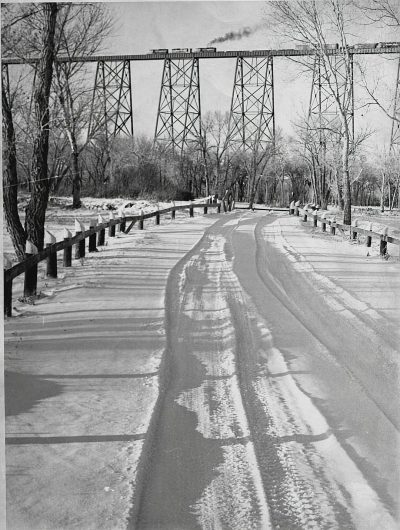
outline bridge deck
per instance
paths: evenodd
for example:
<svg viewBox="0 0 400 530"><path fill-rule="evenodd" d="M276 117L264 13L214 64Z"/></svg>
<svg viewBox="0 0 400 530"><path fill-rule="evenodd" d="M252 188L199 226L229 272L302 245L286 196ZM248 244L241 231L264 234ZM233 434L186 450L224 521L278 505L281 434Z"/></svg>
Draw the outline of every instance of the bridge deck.
<svg viewBox="0 0 400 530"><path fill-rule="evenodd" d="M241 57L265 57L269 56L284 57L289 57L314 55L314 50L310 49L306 50L290 49L275 49L273 50L247 50L225 51L183 52L159 53L112 55L80 56L74 57L57 57L58 62L86 62L109 61L120 61L124 60L135 61L163 60L167 59L191 59L195 58L204 59L232 58ZM400 53L400 42L398 43L392 43L388 46L383 45L377 48L375 44L367 45L363 47L349 47L349 52L354 55L357 54L387 54ZM3 64L17 64L34 63L40 60L36 57L28 58L21 58L12 57L1 59ZM327 55L340 55L343 51L339 48L326 50Z"/></svg>

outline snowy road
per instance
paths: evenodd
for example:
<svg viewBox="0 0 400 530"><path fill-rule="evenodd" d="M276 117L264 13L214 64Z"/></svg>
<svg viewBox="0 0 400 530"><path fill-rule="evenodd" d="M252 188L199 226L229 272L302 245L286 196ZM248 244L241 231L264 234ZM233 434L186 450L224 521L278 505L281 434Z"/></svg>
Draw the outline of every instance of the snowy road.
<svg viewBox="0 0 400 530"><path fill-rule="evenodd" d="M222 218L206 230L203 238L172 271L166 291L167 338L165 394L156 416L157 420L142 479L140 502L131 517L131 527L141 529L269 529L398 529L399 468L398 357L398 301L372 308L367 294L345 285L352 275L361 282L381 266L376 259L360 265L360 258L340 253L333 244L312 266L303 257L310 249L297 253L302 241L298 220L244 212ZM398 277L389 272L375 275L388 292L386 299L398 291Z"/></svg>

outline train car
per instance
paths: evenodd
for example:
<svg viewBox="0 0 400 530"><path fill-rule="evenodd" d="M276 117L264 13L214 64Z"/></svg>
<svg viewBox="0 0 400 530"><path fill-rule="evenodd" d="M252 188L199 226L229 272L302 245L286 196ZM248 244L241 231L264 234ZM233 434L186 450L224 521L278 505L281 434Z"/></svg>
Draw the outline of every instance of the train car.
<svg viewBox="0 0 400 530"><path fill-rule="evenodd" d="M339 44L337 43L333 44L325 44L325 49L330 50L334 50L339 48Z"/></svg>
<svg viewBox="0 0 400 530"><path fill-rule="evenodd" d="M311 49L311 47L307 45L296 45L295 48L296 50L303 51L307 51Z"/></svg>
<svg viewBox="0 0 400 530"><path fill-rule="evenodd" d="M358 44L354 44L353 48L356 49L373 49L377 46L376 43L356 43Z"/></svg>
<svg viewBox="0 0 400 530"><path fill-rule="evenodd" d="M204 48L199 48L199 51L202 52L215 52L217 51L216 47L202 47Z"/></svg>
<svg viewBox="0 0 400 530"><path fill-rule="evenodd" d="M174 48L173 50L172 48L172 53L191 53L192 51L192 49L190 48Z"/></svg>
<svg viewBox="0 0 400 530"><path fill-rule="evenodd" d="M381 42L376 44L376 48L387 48L400 46L400 42Z"/></svg>
<svg viewBox="0 0 400 530"><path fill-rule="evenodd" d="M150 51L154 54L166 54L168 53L168 49L153 49Z"/></svg>

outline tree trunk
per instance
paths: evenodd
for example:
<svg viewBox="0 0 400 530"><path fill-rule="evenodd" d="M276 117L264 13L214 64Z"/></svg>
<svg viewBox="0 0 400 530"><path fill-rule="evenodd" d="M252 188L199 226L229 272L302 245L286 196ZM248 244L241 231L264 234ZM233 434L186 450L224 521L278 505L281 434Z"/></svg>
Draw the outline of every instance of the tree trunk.
<svg viewBox="0 0 400 530"><path fill-rule="evenodd" d="M385 173L383 170L382 175L382 179L381 192L380 207L382 214L384 211L384 204L385 192L384 194L385 186Z"/></svg>
<svg viewBox="0 0 400 530"><path fill-rule="evenodd" d="M72 208L81 208L81 178L79 169L78 154L76 143L77 142L73 142L74 147L71 153L72 177L72 195L73 201Z"/></svg>
<svg viewBox="0 0 400 530"><path fill-rule="evenodd" d="M56 3L44 3L42 7L44 16L43 37L43 52L38 64L36 77L37 83L34 93L35 114L37 126L36 138L34 139L31 174L32 184L32 193L26 211L25 227L27 238L35 244L39 250L43 249L45 214L47 206L49 193L48 164L49 130L49 98L53 73L54 51L54 38L58 7Z"/></svg>
<svg viewBox="0 0 400 530"><path fill-rule="evenodd" d="M6 221L15 252L19 261L23 260L25 255L25 233L19 217L17 202L18 185L16 153L15 134L11 109L4 83L3 82L2 87L3 132L3 202Z"/></svg>

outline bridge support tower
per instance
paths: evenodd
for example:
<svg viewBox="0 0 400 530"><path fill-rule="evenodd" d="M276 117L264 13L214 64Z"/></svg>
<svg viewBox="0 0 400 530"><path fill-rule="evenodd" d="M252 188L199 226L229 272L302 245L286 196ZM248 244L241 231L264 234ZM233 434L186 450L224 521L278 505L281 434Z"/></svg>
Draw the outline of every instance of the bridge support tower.
<svg viewBox="0 0 400 530"><path fill-rule="evenodd" d="M199 58L171 60L167 58L164 63L155 135L155 142L159 143L176 152L181 152L192 143L198 140L201 135L200 81L199 72Z"/></svg>
<svg viewBox="0 0 400 530"><path fill-rule="evenodd" d="M231 147L235 150L239 149L257 151L261 150L274 143L275 131L274 96L273 56L266 57L253 57L249 58L239 57L237 59L230 114L229 135Z"/></svg>
<svg viewBox="0 0 400 530"><path fill-rule="evenodd" d="M122 135L133 136L132 101L130 60L123 60L121 61L98 61L92 100L91 113L88 134L89 139L93 138L98 134L104 134L106 138Z"/></svg>

